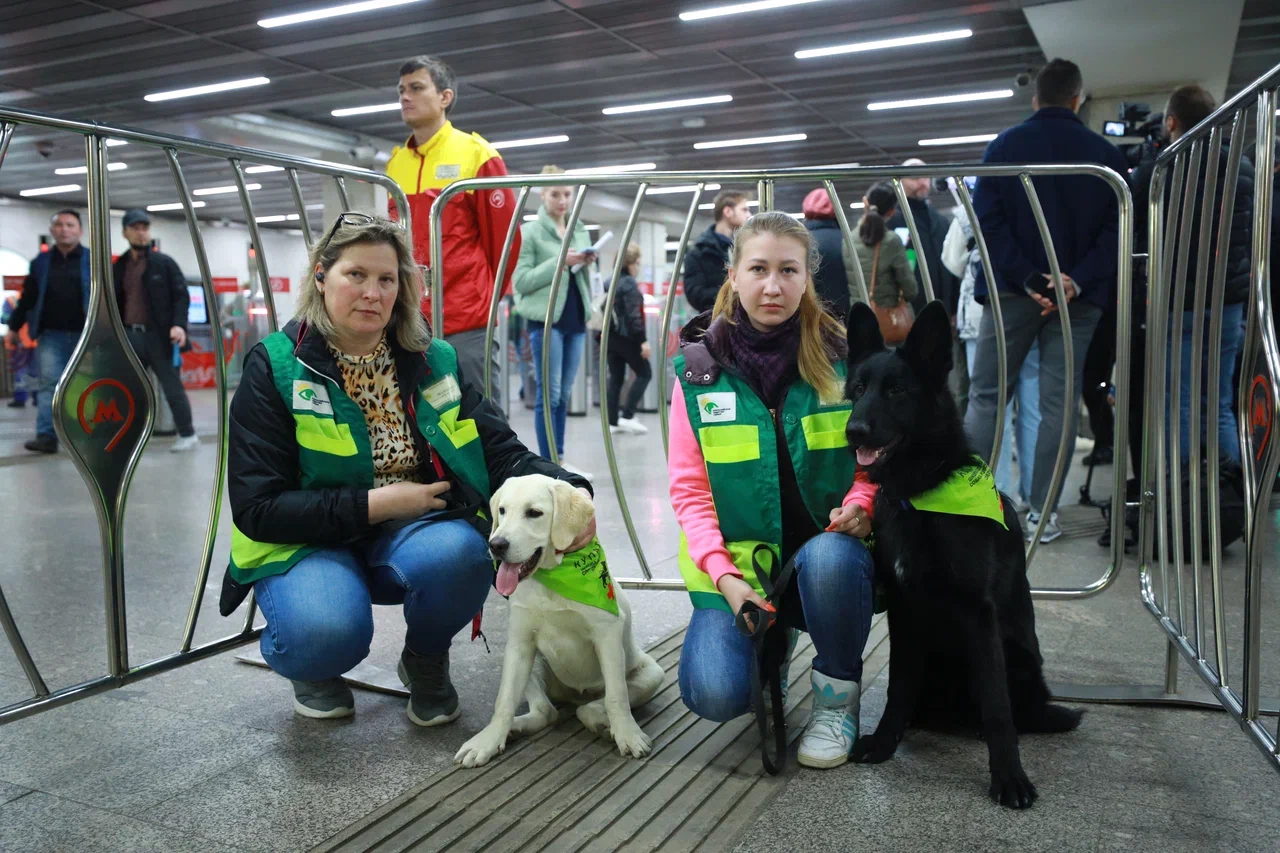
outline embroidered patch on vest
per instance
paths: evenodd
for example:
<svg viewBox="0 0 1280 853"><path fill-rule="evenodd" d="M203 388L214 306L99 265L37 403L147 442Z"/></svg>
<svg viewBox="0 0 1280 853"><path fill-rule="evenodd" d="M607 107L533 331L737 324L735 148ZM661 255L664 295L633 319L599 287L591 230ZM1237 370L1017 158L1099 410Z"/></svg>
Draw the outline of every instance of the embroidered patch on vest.
<svg viewBox="0 0 1280 853"><path fill-rule="evenodd" d="M454 375L446 375L444 378L425 388L422 393L424 400L438 412L443 411L461 399L461 393L459 385Z"/></svg>
<svg viewBox="0 0 1280 853"><path fill-rule="evenodd" d="M697 395L696 400L702 423L730 422L736 420L736 392L710 392Z"/></svg>
<svg viewBox="0 0 1280 853"><path fill-rule="evenodd" d="M317 414L334 415L327 387L321 384L303 380L293 380L293 408Z"/></svg>

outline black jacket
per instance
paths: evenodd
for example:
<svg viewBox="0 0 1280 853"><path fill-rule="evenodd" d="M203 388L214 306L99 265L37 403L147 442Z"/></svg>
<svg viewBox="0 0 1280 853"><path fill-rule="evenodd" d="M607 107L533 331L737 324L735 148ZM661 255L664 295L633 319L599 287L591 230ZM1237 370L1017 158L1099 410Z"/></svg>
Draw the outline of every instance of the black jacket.
<svg viewBox="0 0 1280 853"><path fill-rule="evenodd" d="M646 336L644 310L644 298L633 276L624 274L619 280L617 293L614 297L614 315L616 322L614 329L610 336L610 343L622 338L635 345L645 342Z"/></svg>
<svg viewBox="0 0 1280 853"><path fill-rule="evenodd" d="M1248 159L1242 157L1237 180L1228 250L1223 304L1236 304L1246 301L1249 293L1253 227L1254 169ZM1155 160L1148 160L1140 164L1131 177L1134 206L1134 245L1136 253L1146 252L1149 244L1149 224L1148 207ZM1184 310L1194 310L1194 304L1201 218L1208 158L1206 154L1201 161L1192 218L1191 241L1188 250L1185 284ZM1228 160L1228 147L1224 145L1219 155L1218 176L1213 207L1213 225L1210 245L1212 254L1205 286L1206 302L1210 299L1214 272L1213 265L1219 233L1221 204ZM1168 209L1172 199L1172 167L1165 189L1166 216L1181 226L1181 212ZM1174 237L1173 254L1168 257L1178 258L1179 227Z"/></svg>
<svg viewBox="0 0 1280 853"><path fill-rule="evenodd" d="M954 316L957 312L959 292L959 279L950 272L941 261L944 242L951 222L931 206L926 200L910 198L909 202L922 245L914 247L916 251L916 277L919 285L916 298L912 303L917 316L928 302L920 267L922 260L927 264L934 291L935 298L942 301L946 307L949 315ZM889 229L908 227L902 211L898 210L886 224ZM909 240L903 240L911 248Z"/></svg>
<svg viewBox="0 0 1280 853"><path fill-rule="evenodd" d="M264 543L341 545L378 531L368 521L368 489L357 486L301 490L295 420L274 385L269 356L261 342L247 354L240 383L231 402L228 441L228 492L234 525L248 538ZM586 479L568 473L525 448L501 415L459 371L458 380L462 395L459 419L474 419L482 444L492 492L510 477L539 473L572 483L576 487L592 489ZM293 320L282 331L296 342L296 354L303 362L343 387L341 372L322 335ZM411 400L428 370L424 354L403 350L393 337L389 339L402 400ZM487 501L444 466L444 474L453 486L445 495L447 510L473 521L476 509L487 508ZM412 418L407 421L423 462L421 482L438 481L424 437ZM222 611L225 616L237 607L248 589L231 581L229 574L224 580Z"/></svg>
<svg viewBox="0 0 1280 853"><path fill-rule="evenodd" d="M148 331L166 341L173 325L186 330L189 301L186 280L178 265L170 256L157 252L148 252L142 280L148 299L148 305L151 321ZM123 310L124 300L124 276L129 252L120 255L113 265L114 288L118 306Z"/></svg>
<svg viewBox="0 0 1280 853"><path fill-rule="evenodd" d="M727 278L728 248L716 232L713 225L701 234L687 252L684 262L684 291L687 299L696 312L700 313L713 309L716 297Z"/></svg>
<svg viewBox="0 0 1280 853"><path fill-rule="evenodd" d="M836 314L842 321L847 315L851 304L850 285L844 262L845 246L842 232L837 221L833 219L805 219L804 224L816 240L820 263L814 283L817 294L823 300L834 306Z"/></svg>

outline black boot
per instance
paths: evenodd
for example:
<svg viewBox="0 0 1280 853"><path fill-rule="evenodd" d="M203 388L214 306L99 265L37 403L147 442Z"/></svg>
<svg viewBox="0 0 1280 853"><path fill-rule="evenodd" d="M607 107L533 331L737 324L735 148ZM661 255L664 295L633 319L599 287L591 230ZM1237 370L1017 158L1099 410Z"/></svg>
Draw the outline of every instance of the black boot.
<svg viewBox="0 0 1280 853"><path fill-rule="evenodd" d="M24 447L30 451L51 454L57 453L58 449L58 442L56 436L38 435L35 439L25 442Z"/></svg>

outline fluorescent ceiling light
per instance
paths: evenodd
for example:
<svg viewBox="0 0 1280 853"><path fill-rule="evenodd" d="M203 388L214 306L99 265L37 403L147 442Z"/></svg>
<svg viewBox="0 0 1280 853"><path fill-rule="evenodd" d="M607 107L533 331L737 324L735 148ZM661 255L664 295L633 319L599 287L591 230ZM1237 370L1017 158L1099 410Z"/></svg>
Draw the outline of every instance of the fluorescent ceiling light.
<svg viewBox="0 0 1280 853"><path fill-rule="evenodd" d="M166 203L147 206L146 210L150 212L157 212L183 210L183 203ZM202 208L206 206L206 203L202 201L195 201L191 203L193 208Z"/></svg>
<svg viewBox="0 0 1280 853"><path fill-rule="evenodd" d="M330 18L400 6L422 1L420 0L366 0L366 2L353 3L271 18L262 19L257 22L260 27L271 28L286 26Z"/></svg>
<svg viewBox="0 0 1280 853"><path fill-rule="evenodd" d="M759 207L759 200L749 200L746 205L750 208Z"/></svg>
<svg viewBox="0 0 1280 853"><path fill-rule="evenodd" d="M259 224L292 221L296 221L300 218L298 214L289 214L285 215L277 215L261 216L255 217L255 222Z"/></svg>
<svg viewBox="0 0 1280 853"><path fill-rule="evenodd" d="M802 213L795 213L794 212L786 214L798 220L802 220L805 218L805 214L801 212Z"/></svg>
<svg viewBox="0 0 1280 853"><path fill-rule="evenodd" d="M749 2L713 7L687 12L680 13L679 18L684 21L691 21L723 16L761 11L765 11L816 2L821 0L757 0L757 2Z"/></svg>
<svg viewBox="0 0 1280 853"><path fill-rule="evenodd" d="M29 189L20 191L19 195L23 197L28 197L67 193L81 190L81 185L77 184L63 185Z"/></svg>
<svg viewBox="0 0 1280 853"><path fill-rule="evenodd" d="M860 202L853 202L848 206L852 209L864 209L864 203L859 201Z"/></svg>
<svg viewBox="0 0 1280 853"><path fill-rule="evenodd" d="M655 170L657 167L655 163L638 163L634 164L615 165L575 169L569 169L564 173L568 175L588 175L618 173Z"/></svg>
<svg viewBox="0 0 1280 853"><path fill-rule="evenodd" d="M322 203L306 205L306 210L323 210L326 206Z"/></svg>
<svg viewBox="0 0 1280 853"><path fill-rule="evenodd" d="M538 216L535 214L527 214L523 216L523 221L528 222L538 221Z"/></svg>
<svg viewBox="0 0 1280 853"><path fill-rule="evenodd" d="M87 166L79 166L75 167L67 167L55 169L55 174L60 175L78 175L87 173ZM126 163L121 162L112 162L108 164L108 171L120 171L128 168Z"/></svg>
<svg viewBox="0 0 1280 853"><path fill-rule="evenodd" d="M731 102L733 99L731 95L719 95L657 102L605 108L601 111L606 115L618 115L658 110Z"/></svg>
<svg viewBox="0 0 1280 853"><path fill-rule="evenodd" d="M193 190L192 194L196 196L218 195L223 194L234 193L238 191L235 185L211 187ZM246 190L252 191L260 189L262 185L255 183L250 183L245 185Z"/></svg>
<svg viewBox="0 0 1280 853"><path fill-rule="evenodd" d="M331 115L335 117L341 117L399 110L400 108L399 102L337 109L331 111Z"/></svg>
<svg viewBox="0 0 1280 853"><path fill-rule="evenodd" d="M681 245L679 241L669 241L664 243L664 249L668 252L677 251Z"/></svg>
<svg viewBox="0 0 1280 853"><path fill-rule="evenodd" d="M181 98L208 94L269 84L269 78L263 77L250 78L200 86L145 95L144 99L149 102L158 102Z"/></svg>
<svg viewBox="0 0 1280 853"><path fill-rule="evenodd" d="M654 187L647 190L646 195L656 195L680 193L691 192L695 192L699 189L697 185L677 185L679 186ZM706 184L702 189L706 191L715 191L721 188L721 184Z"/></svg>
<svg viewBox="0 0 1280 853"><path fill-rule="evenodd" d="M931 33L895 38L868 41L828 47L795 51L796 59L803 59L862 52L967 38L972 37L972 30L968 29L955 30Z"/></svg>
<svg viewBox="0 0 1280 853"><path fill-rule="evenodd" d="M975 101L998 99L1012 97L1014 92L1008 89L1001 89L988 91L893 101L868 103L868 109L873 111L935 105L951 104Z"/></svg>
<svg viewBox="0 0 1280 853"><path fill-rule="evenodd" d="M109 147L113 147L127 145L129 144L128 141L117 139L108 139L105 144Z"/></svg>
<svg viewBox="0 0 1280 853"><path fill-rule="evenodd" d="M259 166L253 166L245 169L245 174L258 174L284 171L284 167L264 165Z"/></svg>
<svg viewBox="0 0 1280 853"><path fill-rule="evenodd" d="M919 140L919 146L935 146L958 145L982 143L988 142L996 138L997 134L993 133L964 136L935 138Z"/></svg>
<svg viewBox="0 0 1280 853"><path fill-rule="evenodd" d="M700 204L698 206L698 210L714 210L714 205L713 201L708 203Z"/></svg>
<svg viewBox="0 0 1280 853"><path fill-rule="evenodd" d="M549 136L510 140L490 143L492 147L499 150L507 148L515 148L535 146L567 142L570 138L566 135L553 135Z"/></svg>
<svg viewBox="0 0 1280 853"><path fill-rule="evenodd" d="M601 225L585 225L584 228L589 231L592 230L599 230Z"/></svg>
<svg viewBox="0 0 1280 853"><path fill-rule="evenodd" d="M755 145L800 141L807 139L807 134L801 133L783 135L710 141L695 143L694 148L698 150L702 150Z"/></svg>

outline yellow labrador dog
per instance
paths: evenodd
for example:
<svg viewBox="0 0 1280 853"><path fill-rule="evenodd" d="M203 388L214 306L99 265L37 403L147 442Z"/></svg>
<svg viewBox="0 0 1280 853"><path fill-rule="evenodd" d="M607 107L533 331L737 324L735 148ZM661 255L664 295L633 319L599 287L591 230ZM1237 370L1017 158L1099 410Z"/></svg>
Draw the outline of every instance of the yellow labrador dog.
<svg viewBox="0 0 1280 853"><path fill-rule="evenodd" d="M598 541L566 556L563 551L583 532L595 513L591 501L571 484L539 474L509 479L491 498L492 533L488 545L499 565L495 588L510 599L509 632L499 690L491 722L461 747L454 759L468 768L482 766L504 749L509 733L529 735L556 723L559 714L553 702L577 703L577 716L586 728L598 734L609 733L623 756L643 757L651 751L651 741L634 720L631 709L649 701L663 685L665 674L660 666L634 643L630 609L621 590L612 581ZM528 701L528 713L515 716L521 697Z"/></svg>

